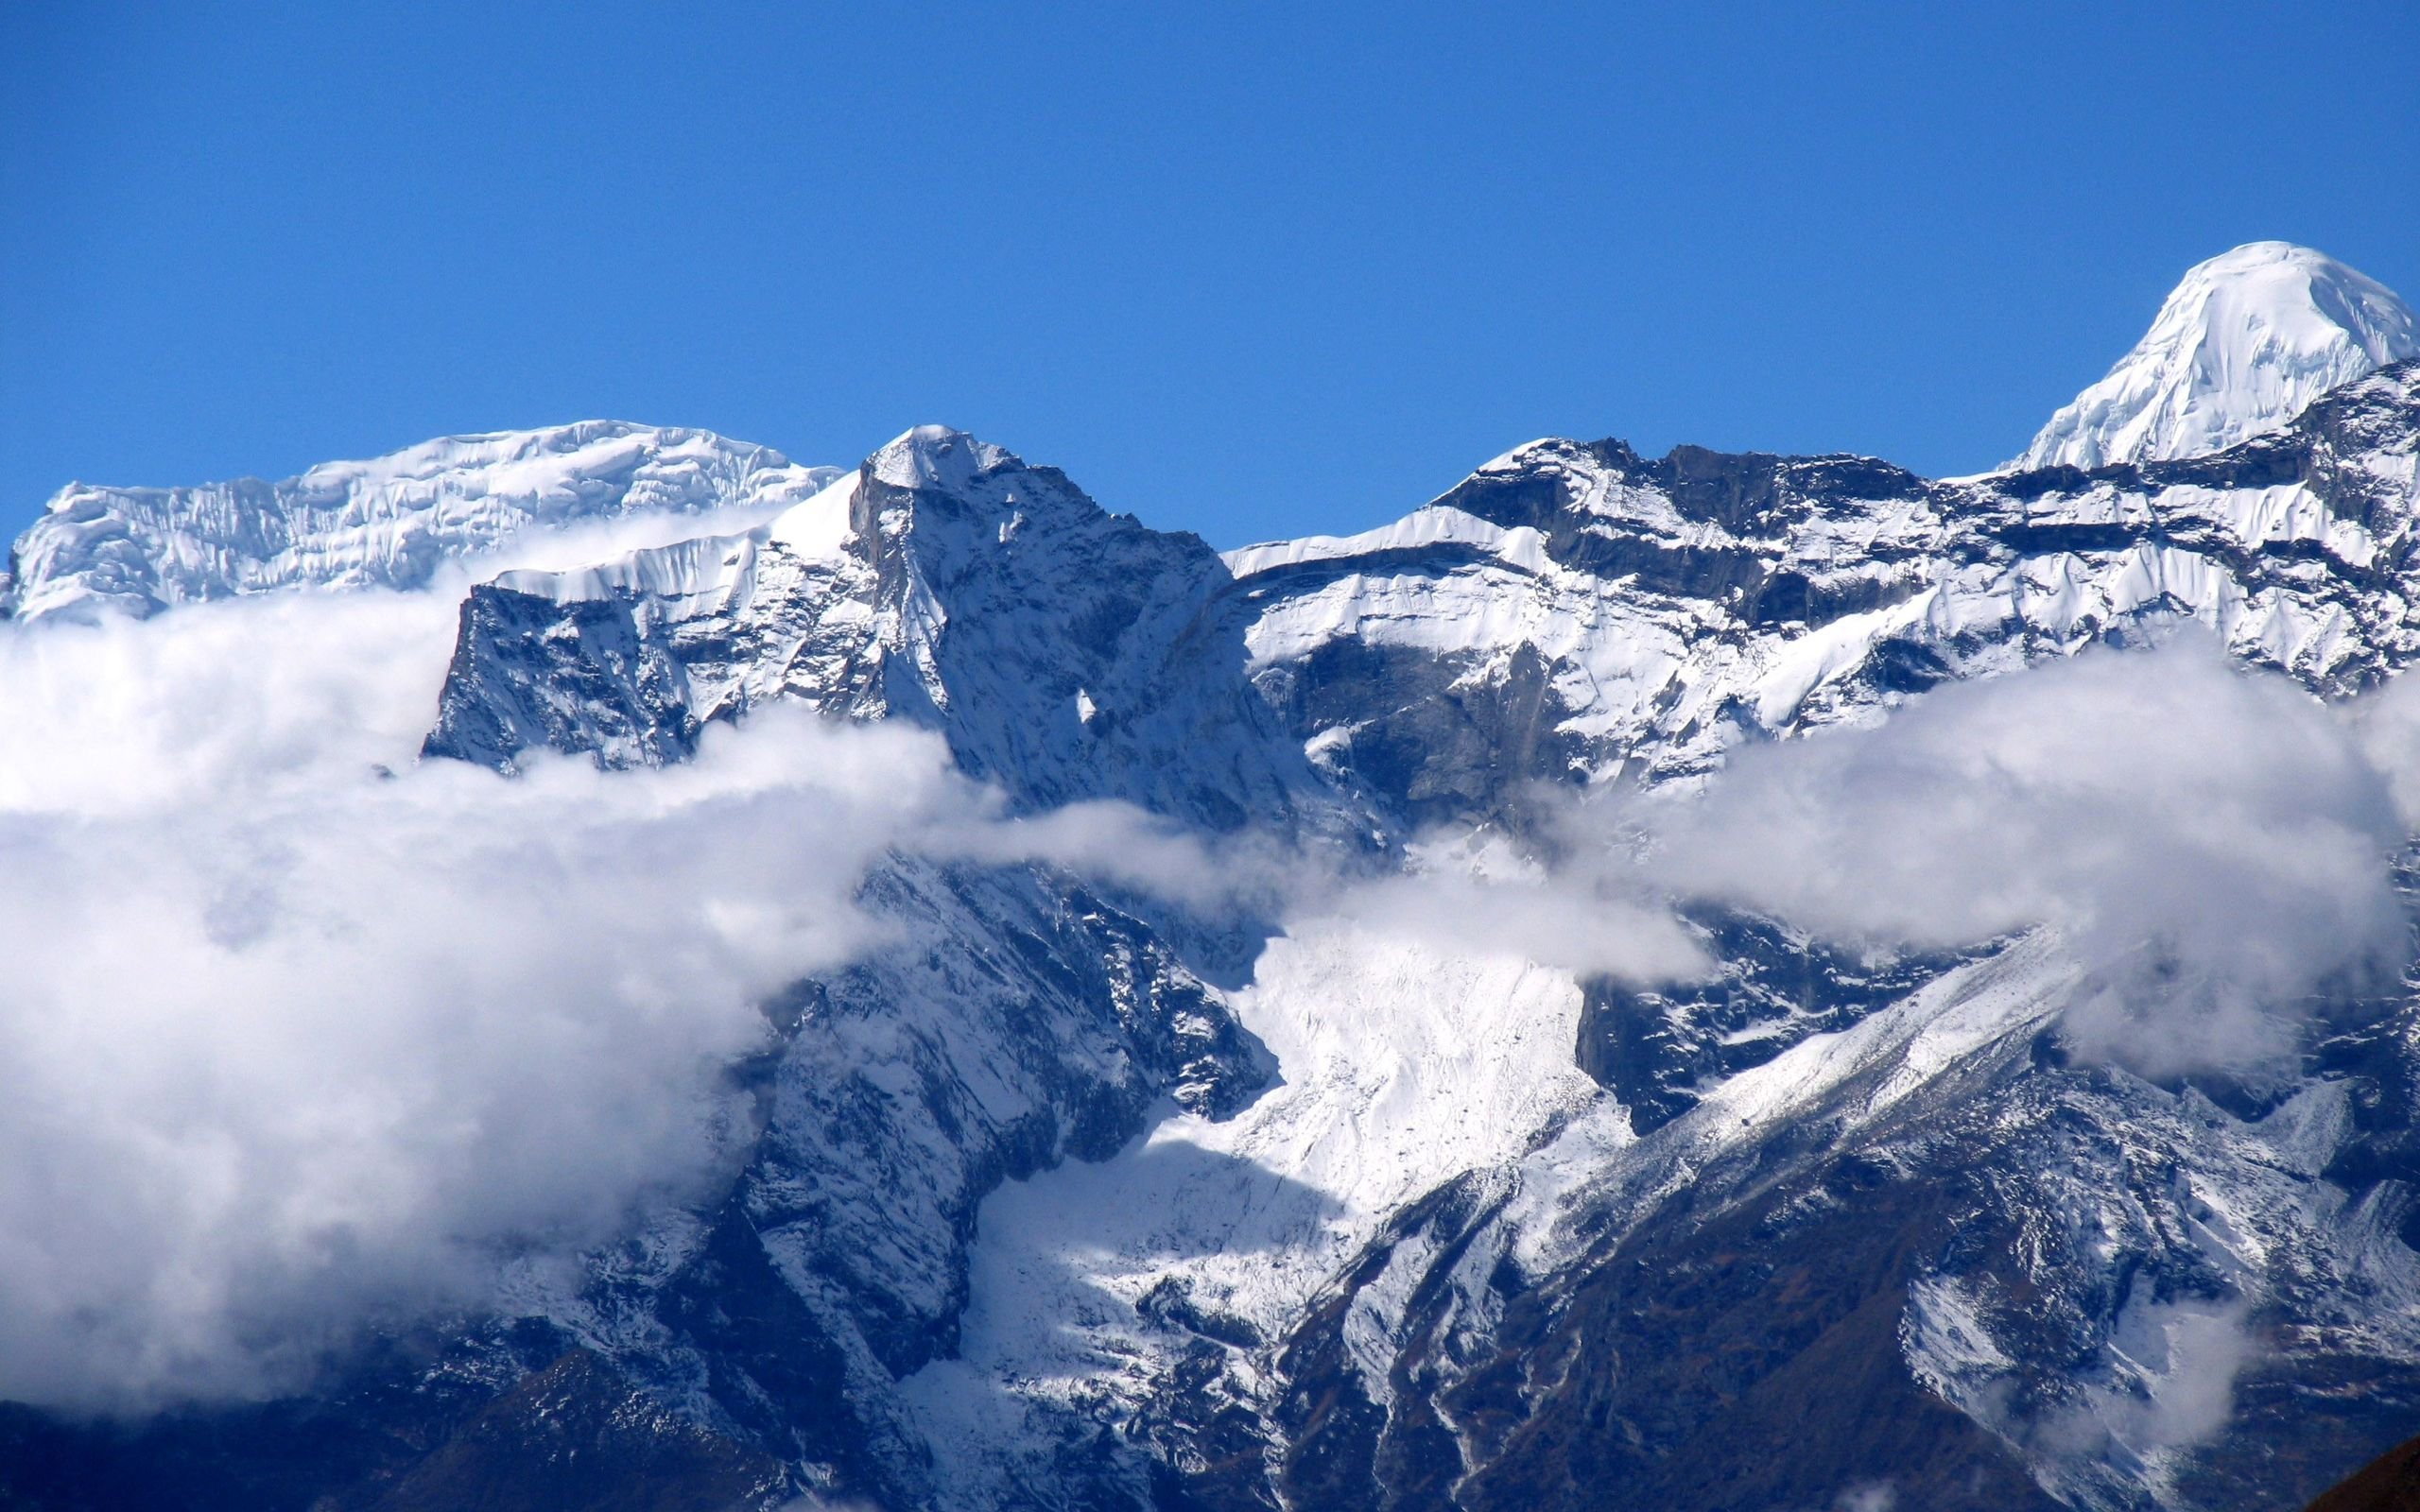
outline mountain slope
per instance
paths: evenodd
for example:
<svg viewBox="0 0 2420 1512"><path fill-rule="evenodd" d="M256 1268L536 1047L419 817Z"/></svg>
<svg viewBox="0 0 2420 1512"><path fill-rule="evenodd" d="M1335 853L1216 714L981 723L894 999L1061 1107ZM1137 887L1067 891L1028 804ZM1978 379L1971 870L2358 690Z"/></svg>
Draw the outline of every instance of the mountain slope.
<svg viewBox="0 0 2420 1512"><path fill-rule="evenodd" d="M2307 1512L2399 1512L2420 1503L2420 1439L2397 1446L2311 1503Z"/></svg>
<svg viewBox="0 0 2420 1512"><path fill-rule="evenodd" d="M2387 364L2420 355L2420 320L2391 290L2320 252L2281 242L2256 241L2190 268L2163 304L2149 333L2111 371L2057 412L2008 471L2065 465L2087 468L2204 455L2285 424L2321 394Z"/></svg>
<svg viewBox="0 0 2420 1512"><path fill-rule="evenodd" d="M1248 633L1254 683L1320 761L1427 817L1490 810L1519 781L1653 780L1703 771L1729 746L1839 720L1864 721L1943 679L1995 672L2190 617L2242 657L2339 693L2377 680L2415 648L2405 612L2414 549L2412 426L2420 421L2420 366L2406 363L2333 393L2288 428L2215 457L2085 473L2066 467L1955 483L1931 482L1869 459L1728 456L1684 448L1651 463L1616 442L1541 441L1508 454L1397 526L1345 540L1318 539L1230 553L1238 593L1257 610Z"/></svg>

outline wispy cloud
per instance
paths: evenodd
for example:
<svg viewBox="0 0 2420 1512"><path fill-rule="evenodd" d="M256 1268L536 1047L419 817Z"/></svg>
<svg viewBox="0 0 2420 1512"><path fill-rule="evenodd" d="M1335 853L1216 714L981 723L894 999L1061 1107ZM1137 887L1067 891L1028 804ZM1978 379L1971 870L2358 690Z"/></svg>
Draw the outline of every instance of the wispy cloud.
<svg viewBox="0 0 2420 1512"><path fill-rule="evenodd" d="M2392 885L2391 863L2405 832L2383 770L2346 719L2279 677L2242 669L2193 640L2153 653L2093 654L1932 694L1876 728L1830 731L1744 752L1701 799L1670 804L1645 818L1658 837L1650 868L1674 892L1737 902L1841 939L1934 947L1966 944L2033 925L2058 928L2099 984L2065 1018L2076 1048L2155 1074L2262 1059L2283 1049L2310 995L2332 983L2371 981L2406 958L2406 924Z"/></svg>

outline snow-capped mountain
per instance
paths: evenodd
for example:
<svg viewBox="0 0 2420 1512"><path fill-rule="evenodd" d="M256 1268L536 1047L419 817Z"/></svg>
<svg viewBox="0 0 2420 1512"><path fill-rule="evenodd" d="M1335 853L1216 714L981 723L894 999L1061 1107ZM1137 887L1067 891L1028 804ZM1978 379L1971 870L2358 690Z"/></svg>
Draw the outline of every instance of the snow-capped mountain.
<svg viewBox="0 0 2420 1512"><path fill-rule="evenodd" d="M398 1335L320 1396L107 1428L0 1406L0 1492L62 1507L78 1474L130 1497L404 1512L593 1485L597 1504L776 1507L806 1495L900 1508L2044 1507L2245 1509L2291 1504L2409 1434L2420 1402L2420 1004L2405 986L2330 991L2291 1063L2267 1076L2146 1075L2068 1054L2058 1028L2091 972L2047 927L1927 953L1829 945L1789 920L1707 905L1685 919L1710 974L1651 990L1463 936L1317 910L1274 925L1088 883L1059 867L899 856L862 887L891 937L766 1006L774 1042L733 1073L758 1122L725 1186L574 1267L524 1266L488 1313ZM1018 816L1116 799L1192 834L1281 841L1351 878L1394 878L1534 840L1538 782L1601 794L1685 788L1754 747L1829 726L1880 726L1934 690L2199 623L2231 654L2332 699L2377 685L2420 656L2420 364L2379 353L2287 414L2270 357L2185 381L2251 431L2214 445L1936 482L1868 457L1739 455L1549 438L1514 449L1390 527L1226 552L1103 509L1060 472L954 430L920 426L836 476L707 436L606 426L437 444L321 480L145 494L72 490L18 549L18 614L135 612L276 586L410 585L537 521L648 511L664 528L581 562L496 563L471 588L424 754L516 773L546 750L621 769L688 762L706 728L778 703L928 728ZM2218 260L2178 292L2197 322L2277 315L2259 276Z"/></svg>
<svg viewBox="0 0 2420 1512"><path fill-rule="evenodd" d="M2413 551L2411 425L2420 421L2420 370L2407 365L2340 389L2284 430L2217 457L2083 474L2062 471L1934 483L1872 459L1717 455L1686 447L1650 462L1616 442L1540 441L1507 454L1399 524L1362 536L1244 548L1227 558L1255 612L1246 635L1254 682L1327 768L1351 771L1418 816L1464 812L1526 778L1582 783L1703 771L1732 743L1875 713L1945 679L1980 675L2128 634L2135 624L2181 613L2204 622L2240 656L2342 692L2374 681L2415 649L2400 596L2377 593L2377 576L2404 574Z"/></svg>
<svg viewBox="0 0 2420 1512"><path fill-rule="evenodd" d="M51 500L43 518L16 541L0 593L0 614L24 619L109 611L146 615L176 604L295 587L420 587L444 564L498 549L532 530L649 516L739 510L752 519L813 494L836 471L800 467L776 453L698 431L592 421L549 429L441 438L372 461L326 463L281 483L246 479L194 488L130 489L72 485Z"/></svg>
<svg viewBox="0 0 2420 1512"><path fill-rule="evenodd" d="M1827 723L1871 721L1928 688L2199 620L2238 655L2334 694L2367 686L2412 657L2420 363L2349 384L2276 434L2193 461L1937 484L1869 459L1636 455L1616 443L1538 442L1509 455L1392 528L1230 552L1163 543L996 448L935 428L906 435L825 495L742 539L648 552L577 574L518 575L474 592L433 750L510 765L518 741L637 763L680 759L699 724L771 696L938 724L965 762L1033 802L1114 794L1205 824L1198 783L1220 770L1268 812L1384 834L1511 815L1523 782L1650 783L1705 771L1730 747ZM2037 1044L2075 983L2065 959L2038 949L1880 971L1748 920L1725 920L1720 977L1698 993L1644 998L1557 970L1430 952L1337 924L1269 946L1232 1011L1274 1056L1282 1081L1224 1117L1178 1115L1110 1160L1037 1175L987 1204L954 1349L897 1380L899 1431L933 1457L916 1494L947 1506L1015 1505L1026 1489L1174 1477L1205 1503L1427 1504L1420 1486L1457 1482L1462 1505L1557 1505L1548 1461L1457 1422L1470 1360L1548 1348L1556 1332L1505 1334L1524 1309L1596 1288L1612 1234L1685 1266L1702 1238L1666 1214L1685 1191L1702 1219L1732 1159L1758 1173L1731 1223L1774 1225L1772 1178L1868 1182L1937 1225L1945 1171L2005 1171L2002 1221L2022 1227L2068 1163L2011 1157L2024 1100L2048 1097L2115 1153L2173 1125L2160 1168L2260 1199L2241 1209L2233 1292L2315 1328L2360 1289L2420 1287L2420 1263L2374 1243L2375 1207L2315 1219L2272 1190L2262 1142L2290 1137L2305 1180L2363 1144L2355 1120L2238 1116L2098 1072L2044 1083ZM2131 1300L2137 1269L2215 1299L2208 1259L2169 1227L2167 1186L2092 1188L2118 1256L2045 1261L2024 1275L1889 1263L1898 1309L1867 1338L1883 1417L1960 1409L1937 1449L1981 1487L1968 1503L2177 1504L2198 1466L2138 1434L2134 1468L2029 1445L2037 1427L2005 1395L2083 1414L2129 1330L2201 1326L2166 1280ZM1695 1505L1719 1443L1774 1425L1708 1404L1598 1467ZM2071 1297L2064 1377L2031 1374L2045 1349L1991 1288ZM1181 653L1188 719L1164 741L1116 724ZM1098 608L1105 550L1126 550L1166 618ZM2420 1340L2373 1329L2360 1369L2420 1369ZM1139 1460L1070 1466L1069 1444L1114 1421ZM988 626L1083 625L1011 651ZM1797 1218L1806 1253L1850 1245L1822 1220ZM1015 709L1026 746L963 712ZM1815 1152L1783 1155L1810 1119L1838 1131ZM1244 1434L1244 1463L1203 1447L1218 1433ZM1514 1413L1545 1424L1561 1409L1551 1393ZM2341 1077L2312 1082L2309 1098L2348 1096Z"/></svg>
<svg viewBox="0 0 2420 1512"><path fill-rule="evenodd" d="M2328 389L2391 363L2420 355L2420 320L2395 294L2357 271L2311 249L2273 241L2246 244L2193 267L2164 302L2148 335L2103 377L2057 412L2009 471L2067 465L2084 468L2203 455L2282 426Z"/></svg>

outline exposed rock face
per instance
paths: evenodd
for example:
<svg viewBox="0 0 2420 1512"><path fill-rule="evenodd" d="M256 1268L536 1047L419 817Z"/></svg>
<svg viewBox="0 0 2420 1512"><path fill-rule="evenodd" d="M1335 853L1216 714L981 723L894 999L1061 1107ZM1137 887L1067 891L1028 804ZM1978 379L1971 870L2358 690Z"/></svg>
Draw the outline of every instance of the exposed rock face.
<svg viewBox="0 0 2420 1512"><path fill-rule="evenodd" d="M2377 680L2411 652L2411 427L2420 415L2420 369L2408 363L2335 392L2284 431L2211 458L2083 472L2067 467L1962 483L1933 483L1866 459L1725 456L1685 449L1648 463L1616 442L1542 441L1509 454L1395 527L1344 540L1320 538L1230 553L1239 590L1259 610L1248 633L1255 683L1329 770L1350 775L1418 818L1490 811L1518 782L1662 779L1705 770L1728 747L1828 722L1870 719L1945 679L1986 675L2093 644L2133 641L2179 617L2199 621L2244 660L2282 669L2330 694Z"/></svg>
<svg viewBox="0 0 2420 1512"><path fill-rule="evenodd" d="M852 718L897 717L940 729L961 767L1033 808L1114 797L1218 830L1290 817L1326 789L1243 683L1243 619L1219 599L1230 575L1206 544L1106 513L1060 474L960 434L928 426L907 434L812 500L747 534L694 540L570 573L512 572L473 593L430 751L506 767L527 747L595 751L607 765L654 764L686 755L700 725L783 697Z"/></svg>

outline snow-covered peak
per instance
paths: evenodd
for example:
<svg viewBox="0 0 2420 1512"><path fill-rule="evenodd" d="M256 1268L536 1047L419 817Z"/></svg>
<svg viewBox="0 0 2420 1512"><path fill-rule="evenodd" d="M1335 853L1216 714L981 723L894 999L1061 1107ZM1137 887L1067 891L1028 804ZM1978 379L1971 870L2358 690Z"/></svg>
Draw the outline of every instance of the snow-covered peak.
<svg viewBox="0 0 2420 1512"><path fill-rule="evenodd" d="M698 430L593 421L549 428L437 438L376 459L325 463L280 483L249 478L192 488L109 488L77 484L61 491L13 547L9 576L0 582L0 613L21 618L121 612L141 617L180 603L290 587L420 587L447 563L527 542L530 533L647 518L715 515L714 530L743 530L813 495L840 474L835 469L800 467L774 451ZM593 558L615 543L598 541L582 545Z"/></svg>
<svg viewBox="0 0 2420 1512"><path fill-rule="evenodd" d="M914 427L879 449L868 461L865 469L879 482L901 488L956 491L967 488L977 477L1004 465L1014 465L1017 458L1003 449L944 425L929 424Z"/></svg>
<svg viewBox="0 0 2420 1512"><path fill-rule="evenodd" d="M2263 241L2239 247L2191 268L2169 297L2145 337L2103 377L2055 414L2011 470L2066 464L2085 468L2206 455L2286 424L2324 392L2386 364L2420 354L2420 321L2399 297L2375 281L2318 251L2284 242Z"/></svg>

